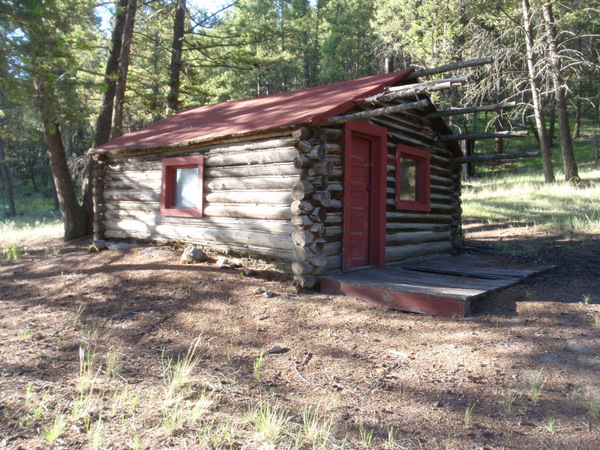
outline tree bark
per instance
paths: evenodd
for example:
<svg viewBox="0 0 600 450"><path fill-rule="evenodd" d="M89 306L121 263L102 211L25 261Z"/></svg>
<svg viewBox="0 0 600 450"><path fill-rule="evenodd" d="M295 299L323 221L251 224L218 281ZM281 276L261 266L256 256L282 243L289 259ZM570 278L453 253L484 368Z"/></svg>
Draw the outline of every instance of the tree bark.
<svg viewBox="0 0 600 450"><path fill-rule="evenodd" d="M577 100L576 105L576 111L575 120L572 138L576 139L580 137L581 115L582 107L581 100Z"/></svg>
<svg viewBox="0 0 600 450"><path fill-rule="evenodd" d="M111 39L111 46L104 76L105 91L103 92L101 108L96 121L96 130L93 147L96 147L105 143L110 139L111 131L113 105L115 94L116 82L119 58L121 50L121 44L126 15L126 9L128 0L119 0L117 7L114 26Z"/></svg>
<svg viewBox="0 0 600 450"><path fill-rule="evenodd" d="M16 210L10 181L10 177L8 165L5 161L4 144L3 137L0 132L0 179L3 185L5 194L7 200L8 212L8 216L12 217L16 216Z"/></svg>
<svg viewBox="0 0 600 450"><path fill-rule="evenodd" d="M496 137L494 141L493 148L494 153L499 154L503 154L504 152L504 141L501 137ZM498 113L497 116L495 123L495 128L496 132L500 132L503 130L502 117L501 113Z"/></svg>
<svg viewBox="0 0 600 450"><path fill-rule="evenodd" d="M546 29L546 35L550 52L550 57L556 105L556 111L558 116L559 126L559 132L563 162L563 168L565 175L565 180L570 182L579 180L578 169L574 153L571 135L567 104L566 99L566 85L561 74L561 64L557 46L556 32L554 24L552 5L550 1L545 0L543 6L543 13Z"/></svg>
<svg viewBox="0 0 600 450"><path fill-rule="evenodd" d="M548 133L548 137L550 148L554 147L555 132L556 126L556 101L554 97L551 97L549 104L549 116ZM546 91L550 93L550 88L548 85Z"/></svg>
<svg viewBox="0 0 600 450"><path fill-rule="evenodd" d="M78 202L72 178L68 168L65 150L58 121L50 117L48 101L52 97L49 91L53 89L36 80L35 85L35 98L36 108L41 118L43 125L43 132L49 163L55 186L60 210L63 219L65 232L64 237L65 241L88 235L91 231L91 220L87 217L84 209Z"/></svg>
<svg viewBox="0 0 600 450"><path fill-rule="evenodd" d="M549 183L555 180L552 160L551 155L551 150L545 123L538 81L535 72L535 61L533 35L533 30L531 22L531 16L529 0L522 0L523 10L523 20L527 52L527 58L528 72L531 88L534 111L542 155L542 160L545 182Z"/></svg>
<svg viewBox="0 0 600 450"><path fill-rule="evenodd" d="M126 18L122 36L121 49L119 59L118 77L116 82L113 108L111 132L111 140L122 135L123 113L124 99L128 72L130 57L130 50L134 27L137 8L137 0L128 0Z"/></svg>
<svg viewBox="0 0 600 450"><path fill-rule="evenodd" d="M186 8L186 0L178 0L177 2L173 30L173 37L171 49L170 71L169 84L169 90L167 100L167 116L176 113L179 109L180 76L182 65L182 55L184 35L185 16Z"/></svg>

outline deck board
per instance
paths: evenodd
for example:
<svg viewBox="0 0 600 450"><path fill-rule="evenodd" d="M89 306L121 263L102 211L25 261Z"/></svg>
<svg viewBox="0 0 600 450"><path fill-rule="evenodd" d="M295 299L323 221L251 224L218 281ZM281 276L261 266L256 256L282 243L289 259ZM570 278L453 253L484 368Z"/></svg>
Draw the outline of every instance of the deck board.
<svg viewBox="0 0 600 450"><path fill-rule="evenodd" d="M472 255L444 256L417 263L405 264L323 276L321 280L321 288L323 292L353 296L377 304L400 310L458 317L468 315L471 303L487 296L492 293L518 283L530 276L552 269L554 266L530 265L526 266L506 265L501 259Z"/></svg>

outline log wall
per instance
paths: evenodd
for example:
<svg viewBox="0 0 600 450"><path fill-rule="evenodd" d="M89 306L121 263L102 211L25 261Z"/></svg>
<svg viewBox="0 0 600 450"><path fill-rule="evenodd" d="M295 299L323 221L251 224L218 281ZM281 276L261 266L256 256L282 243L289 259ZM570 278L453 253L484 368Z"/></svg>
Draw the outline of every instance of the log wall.
<svg viewBox="0 0 600 450"><path fill-rule="evenodd" d="M303 287L312 287L317 283L318 277L327 271L337 269L341 262L341 201L337 191L341 195L341 189L332 190L332 184L341 187L341 171L340 158L342 147L338 144L343 133L342 128L311 128L305 127L297 130L297 136L301 139L298 146L299 155L293 163L301 172L299 181L292 189L293 202L291 208L293 225L294 259L292 269L296 283Z"/></svg>
<svg viewBox="0 0 600 450"><path fill-rule="evenodd" d="M386 226L386 263L436 254L454 252L462 247L460 184L460 167L455 156L438 140L436 132L431 121L425 118L426 113L420 110L412 110L393 115L370 119L371 123L386 127L388 131L387 201ZM431 211L425 212L398 210L395 205L396 173L396 144L404 144L431 152Z"/></svg>
<svg viewBox="0 0 600 450"><path fill-rule="evenodd" d="M414 110L368 119L370 123L387 128L388 136L386 235L386 264L412 258L452 252L462 247L461 230L460 167L455 156L438 139L431 121L424 117L426 113ZM397 210L395 204L396 180L396 144L403 144L429 151L431 155L431 212L424 212ZM326 271L336 271L342 268L343 177L342 137L343 130L340 126L338 130L328 132L327 151L327 160L332 163L333 169L328 176L328 191L330 199L327 208L325 223L326 228L324 238L327 251Z"/></svg>
<svg viewBox="0 0 600 450"><path fill-rule="evenodd" d="M302 127L283 137L209 146L184 151L109 158L98 157L94 175L94 238L119 238L198 243L208 251L245 255L287 261L297 283L304 287L313 287L324 272L341 270L342 264L343 185L343 125L332 127ZM371 123L388 128L386 239L386 263L434 254L451 252L461 246L460 167L455 156L438 140L432 123L418 111L406 111L369 119ZM203 218L162 217L160 213L161 161L164 157L205 155ZM395 206L395 164L396 146L399 142L431 152L431 212L398 211Z"/></svg>
<svg viewBox="0 0 600 450"><path fill-rule="evenodd" d="M174 152L110 158L97 167L95 226L98 234L108 238L141 239L162 242L174 241L198 244L208 251L269 259L273 258L290 262L294 260L294 242L292 238L295 228L291 221L292 188L300 181L302 170L295 167L294 162L300 154L296 147L301 139L290 132L288 137L266 139L243 143L224 144ZM204 154L203 218L162 217L160 213L161 179L161 160L166 157L198 155Z"/></svg>

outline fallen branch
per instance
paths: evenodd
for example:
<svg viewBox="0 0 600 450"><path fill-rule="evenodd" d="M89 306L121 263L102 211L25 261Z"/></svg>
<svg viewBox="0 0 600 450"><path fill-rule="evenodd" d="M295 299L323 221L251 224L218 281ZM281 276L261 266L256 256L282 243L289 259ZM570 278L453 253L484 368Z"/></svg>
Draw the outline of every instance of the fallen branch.
<svg viewBox="0 0 600 450"><path fill-rule="evenodd" d="M157 326L161 324L167 320L177 312L178 311L173 311L168 313L156 321L151 324L144 330L139 333L138 334L138 339L140 338L152 330Z"/></svg>
<svg viewBox="0 0 600 450"><path fill-rule="evenodd" d="M433 118L466 114L478 112L494 111L507 108L511 108L515 106L517 102L509 102L505 103L502 103L490 105L485 105L474 107L460 108L456 108L445 110L438 111L428 114L425 118L429 119Z"/></svg>
<svg viewBox="0 0 600 450"><path fill-rule="evenodd" d="M431 92L448 89L453 87L462 85L468 82L468 77L458 77L456 78L452 78L427 82L404 85L391 87L384 93L369 97L364 100L364 103L372 103L385 102L401 98L413 97L419 94L427 94Z"/></svg>
<svg viewBox="0 0 600 450"><path fill-rule="evenodd" d="M493 62L493 58L490 57L483 58L470 60L457 62L433 68L414 71L405 78L405 80L412 80L420 77L442 73L444 73L452 70L465 68L489 64Z"/></svg>
<svg viewBox="0 0 600 450"><path fill-rule="evenodd" d="M540 152L536 151L536 152L513 153L501 154L488 154L471 156L467 156L459 158L458 162L461 163L484 162L492 161L505 160L533 157L539 156Z"/></svg>
<svg viewBox="0 0 600 450"><path fill-rule="evenodd" d="M522 131L515 131L480 133L467 133L451 135L441 135L439 139L443 142L461 140L475 140L482 139L501 138L522 137L528 135L528 131L524 130Z"/></svg>
<svg viewBox="0 0 600 450"><path fill-rule="evenodd" d="M310 381L303 376L299 371L297 367L297 364L294 360L293 366L296 372L301 379L305 382L312 385L317 385L319 384Z"/></svg>
<svg viewBox="0 0 600 450"><path fill-rule="evenodd" d="M319 125L334 125L344 123L351 121L391 114L402 111L413 109L426 107L430 105L430 101L428 99L425 99L414 102L391 106L370 110L360 112L352 114L340 116L336 116L329 119L321 124Z"/></svg>

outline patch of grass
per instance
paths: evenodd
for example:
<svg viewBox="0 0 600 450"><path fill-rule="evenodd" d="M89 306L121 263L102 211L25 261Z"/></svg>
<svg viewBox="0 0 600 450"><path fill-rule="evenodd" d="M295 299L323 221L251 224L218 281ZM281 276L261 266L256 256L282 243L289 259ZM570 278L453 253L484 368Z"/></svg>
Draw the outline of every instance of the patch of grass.
<svg viewBox="0 0 600 450"><path fill-rule="evenodd" d="M573 386L571 390L570 395L571 400L577 400L580 396L580 390L579 386Z"/></svg>
<svg viewBox="0 0 600 450"><path fill-rule="evenodd" d="M393 450L396 446L397 433L394 427L392 426L388 428L387 439L385 444L385 448L391 450Z"/></svg>
<svg viewBox="0 0 600 450"><path fill-rule="evenodd" d="M165 359L163 356L163 373L166 384L165 404L168 405L171 401L176 399L177 395L181 388L190 382L192 374L199 362L199 357L195 355L201 339L201 335L193 341L193 342L184 358L179 358L175 361L172 357Z"/></svg>
<svg viewBox="0 0 600 450"><path fill-rule="evenodd" d="M546 424L546 428L550 433L554 433L555 429L555 419L553 418L549 418Z"/></svg>
<svg viewBox="0 0 600 450"><path fill-rule="evenodd" d="M97 374L93 372L96 360L96 351L84 346L79 346L79 371L78 388L80 393L88 392L92 392L96 379Z"/></svg>
<svg viewBox="0 0 600 450"><path fill-rule="evenodd" d="M257 381L261 381L260 380L262 376L263 369L262 369L264 361L264 351L261 350L258 357L253 361L253 372L254 376Z"/></svg>
<svg viewBox="0 0 600 450"><path fill-rule="evenodd" d="M362 444L366 446L368 448L373 448L375 443L374 433L374 429L369 429L366 427L361 423L358 430L359 434L359 438Z"/></svg>
<svg viewBox="0 0 600 450"><path fill-rule="evenodd" d="M170 399L169 403L164 405L161 424L169 433L180 428L184 423L187 413L182 395L178 395L175 397Z"/></svg>
<svg viewBox="0 0 600 450"><path fill-rule="evenodd" d="M288 414L277 406L273 407L268 403L264 403L264 404L256 408L251 411L251 421L254 427L255 434L255 438L260 442L276 445L281 437L284 433L289 424L289 419Z"/></svg>
<svg viewBox="0 0 600 450"><path fill-rule="evenodd" d="M589 411L590 415L592 418L596 418L599 416L600 412L600 406L598 402L595 398L591 398L589 402Z"/></svg>
<svg viewBox="0 0 600 450"><path fill-rule="evenodd" d="M215 398L211 395L206 393L206 389L204 389L198 396L195 402L193 402L189 415L190 419L194 422L199 421L210 409L216 402Z"/></svg>
<svg viewBox="0 0 600 450"><path fill-rule="evenodd" d="M123 354L120 348L110 350L106 358L106 373L110 378L114 380L118 377L120 372L124 366L124 361L122 360Z"/></svg>
<svg viewBox="0 0 600 450"><path fill-rule="evenodd" d="M92 323L86 323L84 332L82 338L85 342L89 342L95 340L98 336L99 330L98 326Z"/></svg>
<svg viewBox="0 0 600 450"><path fill-rule="evenodd" d="M33 336L33 332L31 331L24 331L19 334L19 339L22 340L30 340Z"/></svg>
<svg viewBox="0 0 600 450"><path fill-rule="evenodd" d="M587 294L584 294L582 297L582 303L586 304L590 304L591 302L591 295Z"/></svg>
<svg viewBox="0 0 600 450"><path fill-rule="evenodd" d="M129 449L136 450L144 450L147 448L140 437L139 437L136 432L133 437L129 440L127 444Z"/></svg>
<svg viewBox="0 0 600 450"><path fill-rule="evenodd" d="M4 253L4 249L9 249L21 242L36 238L47 237L60 237L64 232L63 223L51 214L45 217L41 214L34 212L30 213L32 214L20 216L11 220L0 221L0 247Z"/></svg>
<svg viewBox="0 0 600 450"><path fill-rule="evenodd" d="M332 425L332 419L321 414L320 404L315 407L305 407L300 411L301 425L301 429L304 440L312 444L313 448L323 448L330 438Z"/></svg>
<svg viewBox="0 0 600 450"><path fill-rule="evenodd" d="M448 450L452 448L454 443L454 437L452 433L448 433L448 434L444 442L444 449Z"/></svg>
<svg viewBox="0 0 600 450"><path fill-rule="evenodd" d="M234 433L229 423L224 423L217 427L215 423L215 418L209 421L203 422L197 431L197 437L200 448L214 448L218 449L225 448L232 448L231 441L234 435Z"/></svg>
<svg viewBox="0 0 600 450"><path fill-rule="evenodd" d="M535 404L539 401L541 394L542 389L545 382L542 378L544 370L542 366L537 372L535 372L532 376L530 380L530 393L531 399Z"/></svg>
<svg viewBox="0 0 600 450"><path fill-rule="evenodd" d="M28 427L41 418L43 414L46 410L46 406L49 400L50 388L45 390L39 401L33 387L33 383L29 383L26 392L26 404L30 412L26 416L19 419L20 423Z"/></svg>
<svg viewBox="0 0 600 450"><path fill-rule="evenodd" d="M42 433L45 441L50 443L56 441L62 434L69 422L68 415L64 412L60 411L57 415L55 419L52 424L48 427L44 429Z"/></svg>
<svg viewBox="0 0 600 450"><path fill-rule="evenodd" d="M465 411L464 420L465 425L469 425L471 423L473 415L475 405L473 404L468 405L468 406Z"/></svg>
<svg viewBox="0 0 600 450"><path fill-rule="evenodd" d="M74 399L71 409L70 419L75 422L81 418L86 417L93 403L93 399L91 395L85 395L81 393Z"/></svg>
<svg viewBox="0 0 600 450"><path fill-rule="evenodd" d="M585 185L578 186L563 182L545 183L540 172L534 174L528 173L486 176L465 183L462 195L463 217L476 219L488 223L515 223L539 226L550 232L554 232L579 235L600 233L600 169L581 169L581 176L588 181Z"/></svg>
<svg viewBox="0 0 600 450"><path fill-rule="evenodd" d="M2 259L6 260L8 262L12 261L13 262L19 262L21 259L21 252L20 248L16 245L11 245L11 246L4 248L2 248Z"/></svg>
<svg viewBox="0 0 600 450"><path fill-rule="evenodd" d="M80 304L77 308L75 315L73 319L73 326L77 326L81 321L81 318L86 308L86 305L84 304Z"/></svg>
<svg viewBox="0 0 600 450"><path fill-rule="evenodd" d="M104 433L104 424L103 419L101 413L96 421L92 421L89 417L86 419L85 426L87 435L88 445L90 449L98 450L106 447L103 445Z"/></svg>
<svg viewBox="0 0 600 450"><path fill-rule="evenodd" d="M517 392L509 390L506 394L505 396L504 403L508 412L511 412L512 409L515 401L518 396Z"/></svg>

